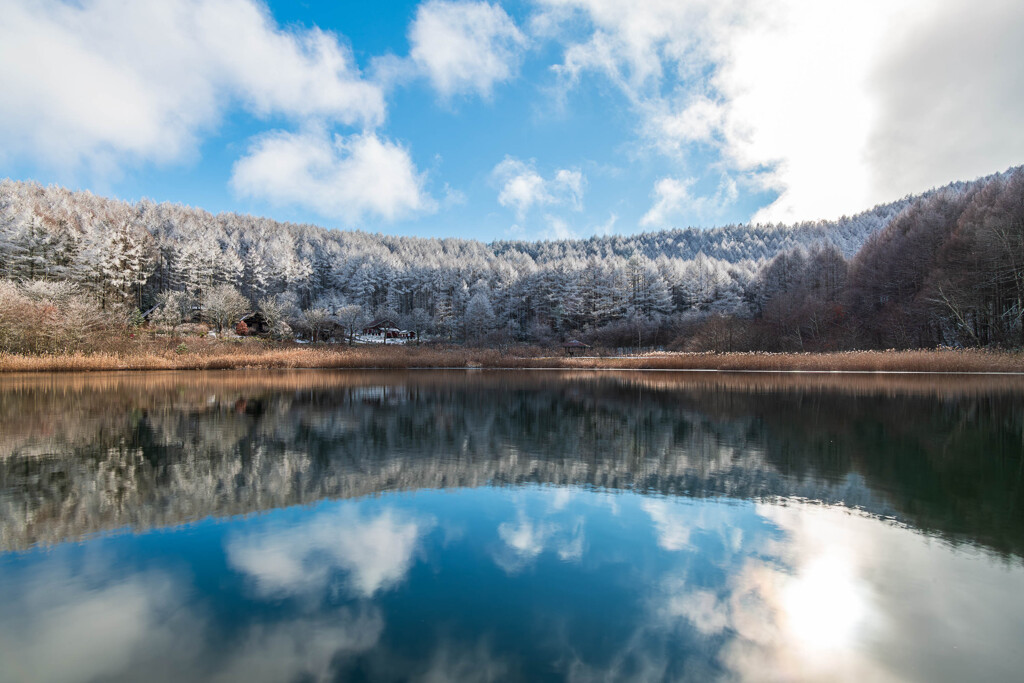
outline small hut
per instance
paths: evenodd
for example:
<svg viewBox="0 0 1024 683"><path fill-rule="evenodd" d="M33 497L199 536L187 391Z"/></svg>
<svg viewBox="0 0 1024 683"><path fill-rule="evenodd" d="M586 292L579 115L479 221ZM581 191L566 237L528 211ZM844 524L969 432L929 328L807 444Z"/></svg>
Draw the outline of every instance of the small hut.
<svg viewBox="0 0 1024 683"><path fill-rule="evenodd" d="M584 352L584 350L591 348L590 346L577 340L573 339L562 344L564 351L567 356L574 356Z"/></svg>
<svg viewBox="0 0 1024 683"><path fill-rule="evenodd" d="M373 321L364 327L362 331L364 335L378 336L382 336L387 339L399 338L401 331L395 322L387 318L381 318Z"/></svg>
<svg viewBox="0 0 1024 683"><path fill-rule="evenodd" d="M260 334L266 334L270 332L270 326L265 316L261 312L257 311L248 313L240 318L240 321L245 323L251 335Z"/></svg>

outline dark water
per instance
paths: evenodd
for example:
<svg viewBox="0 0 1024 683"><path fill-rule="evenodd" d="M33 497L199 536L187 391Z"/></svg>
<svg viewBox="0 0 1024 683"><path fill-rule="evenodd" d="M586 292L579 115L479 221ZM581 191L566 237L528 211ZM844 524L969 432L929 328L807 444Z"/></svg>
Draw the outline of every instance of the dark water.
<svg viewBox="0 0 1024 683"><path fill-rule="evenodd" d="M663 373L309 372L0 377L0 681L620 681L686 680L1021 681L1024 672L1024 378L745 375Z"/></svg>

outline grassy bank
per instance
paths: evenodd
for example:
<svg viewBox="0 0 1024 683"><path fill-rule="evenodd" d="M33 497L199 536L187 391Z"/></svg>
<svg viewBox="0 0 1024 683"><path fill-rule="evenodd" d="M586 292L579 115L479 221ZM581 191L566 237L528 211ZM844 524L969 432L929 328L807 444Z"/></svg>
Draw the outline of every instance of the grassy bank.
<svg viewBox="0 0 1024 683"><path fill-rule="evenodd" d="M515 368L620 369L681 369L704 370L983 372L1024 372L1024 353L973 350L866 351L805 354L738 353L663 353L624 357L593 357L569 358L554 354L550 349L524 348L506 350L399 346L352 347L329 345L303 345L248 339L238 341L203 339L189 341L183 346L174 341L143 340L105 352L34 355L0 354L0 372L106 371L113 370L203 370L253 368Z"/></svg>

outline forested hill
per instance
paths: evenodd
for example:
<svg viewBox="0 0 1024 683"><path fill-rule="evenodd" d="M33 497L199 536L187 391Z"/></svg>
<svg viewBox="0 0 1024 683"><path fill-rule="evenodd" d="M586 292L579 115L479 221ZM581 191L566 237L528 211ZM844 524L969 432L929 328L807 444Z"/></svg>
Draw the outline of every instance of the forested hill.
<svg viewBox="0 0 1024 683"><path fill-rule="evenodd" d="M793 225L769 224L732 225L707 229L696 228L674 229L631 235L596 236L586 239L535 242L523 241L495 241L489 247L500 257L514 252L529 255L540 264L567 258L586 259L592 256L604 258L612 255L625 258L638 254L650 259L665 257L671 259L692 260L699 254L730 263L767 260L779 253L796 247L824 243L835 244L847 259L857 252L869 236L881 229L918 197L908 197L879 206L854 216L831 221L804 222ZM950 188L961 188L968 183L953 183ZM933 195L934 190L920 196Z"/></svg>
<svg viewBox="0 0 1024 683"><path fill-rule="evenodd" d="M159 238L188 239L190 229L203 239L212 233L222 250L230 250L234 241L266 236L266 230L290 236L275 246L285 247L287 241L303 243L315 250L317 242L335 244L343 248L346 257L395 260L401 265L428 264L436 266L464 264L477 267L496 258L514 260L526 256L539 265L567 259L577 259L642 256L652 260L661 257L686 261L696 258L698 254L727 263L762 262L794 247L825 243L835 244L847 259L857 252L870 235L881 229L913 201L933 194L936 190L877 206L859 214L830 221L803 222L793 225L771 224L732 225L707 229L696 228L674 229L630 235L596 236L584 239L531 241L497 241L487 244L475 240L402 237L354 231L327 230L319 227L231 213L212 214L201 209L170 203L156 204L148 200L131 203L32 182L7 180L0 181L0 235L0 249L11 249L11 238L34 220L53 232L69 226L81 235L116 220L127 221ZM957 182L942 188L961 191L971 183Z"/></svg>
<svg viewBox="0 0 1024 683"><path fill-rule="evenodd" d="M1024 280L1016 248L1016 198L1024 184L1024 166L971 182L960 182L835 221L672 230L628 236L537 242L413 238L328 229L144 200L131 203L29 182L0 180L0 300L0 349L80 347L81 341L40 331L39 344L27 344L28 333L14 328L34 310L84 312L94 305L108 321L159 306L167 324L196 310L212 310L215 294L226 323L236 309L258 309L293 331L315 339L332 325L356 329L360 321L379 316L443 339L473 343L548 342L571 335L601 344L651 346L690 336L684 324L716 315L771 323L767 338L760 328L744 328L745 346L804 349L811 345L994 343L1021 338ZM981 258L969 270L992 275L992 282L950 281L955 254ZM713 334L704 347L733 346L739 338L732 330ZM877 317L883 307L892 319ZM913 331L902 324L915 319Z"/></svg>

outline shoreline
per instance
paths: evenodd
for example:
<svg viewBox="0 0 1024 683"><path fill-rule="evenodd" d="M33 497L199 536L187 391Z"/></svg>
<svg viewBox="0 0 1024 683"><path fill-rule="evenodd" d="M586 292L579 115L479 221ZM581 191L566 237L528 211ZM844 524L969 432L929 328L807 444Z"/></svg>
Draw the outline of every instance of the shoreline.
<svg viewBox="0 0 1024 683"><path fill-rule="evenodd" d="M623 370L721 372L766 372L856 374L887 373L916 374L981 374L1024 375L1024 351L955 350L861 351L792 353L742 352L707 353L661 352L632 356L596 356L574 357L553 355L550 349L516 348L504 350L451 347L380 346L376 347L274 343L261 340L202 340L186 340L189 349L182 353L180 340L135 342L112 351L88 353L78 352L44 355L0 354L0 374L58 372L152 371L183 371L265 369L435 370L476 369L501 370Z"/></svg>

